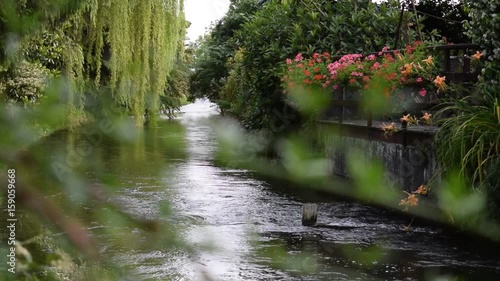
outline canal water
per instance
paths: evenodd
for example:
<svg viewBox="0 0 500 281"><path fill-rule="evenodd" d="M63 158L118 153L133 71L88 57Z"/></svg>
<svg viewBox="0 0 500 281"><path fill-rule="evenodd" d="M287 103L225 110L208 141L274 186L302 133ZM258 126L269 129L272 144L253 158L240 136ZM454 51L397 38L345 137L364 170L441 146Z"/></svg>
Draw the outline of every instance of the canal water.
<svg viewBox="0 0 500 281"><path fill-rule="evenodd" d="M183 107L178 120L165 120L159 123L158 128L146 129L132 142L125 144L118 142L108 142L95 148L91 157L98 159L98 172L88 172L88 176L97 178L110 175L114 178L113 193L118 202L134 216L163 222L182 239L170 248L165 246L138 248L126 243L111 243L123 233L137 233L138 239L146 239L141 230L132 226L124 226L112 235L98 230L108 227L105 223L90 222L92 234L102 241L109 241L110 246L102 246L101 251L110 256L119 264L131 270L128 280L372 280L500 280L500 253L470 238L457 236L437 227L415 225L410 232L402 232L402 226L409 223L407 218L397 217L383 210L350 202L315 199L319 207L318 227L301 226L301 207L304 202L310 200L304 193L291 192L285 182L263 180L251 171L220 166L215 162L218 145L214 125L220 118L214 105L206 101L198 101ZM68 136L64 135L47 141L53 146L67 146Z"/></svg>

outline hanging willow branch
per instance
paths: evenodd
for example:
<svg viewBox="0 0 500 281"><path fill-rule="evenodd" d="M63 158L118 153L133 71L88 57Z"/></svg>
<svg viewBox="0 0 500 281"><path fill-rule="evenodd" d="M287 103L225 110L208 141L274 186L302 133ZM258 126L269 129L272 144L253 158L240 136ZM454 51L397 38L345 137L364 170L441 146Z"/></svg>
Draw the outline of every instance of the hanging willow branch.
<svg viewBox="0 0 500 281"><path fill-rule="evenodd" d="M115 100L129 109L129 113L134 116L139 124L143 122L147 116L154 118L159 114L159 97L164 94L168 75L173 66L176 55L178 40L185 35L178 33L184 20L183 8L183 1L173 0L87 0L82 9L66 22L63 31L67 37L68 46L76 46L76 49L68 47L65 63L66 74L71 80L80 81L84 79L92 79L98 87L103 86L109 87ZM76 96L83 91L75 91ZM75 49L80 53L75 55ZM75 97L74 101L81 100Z"/></svg>

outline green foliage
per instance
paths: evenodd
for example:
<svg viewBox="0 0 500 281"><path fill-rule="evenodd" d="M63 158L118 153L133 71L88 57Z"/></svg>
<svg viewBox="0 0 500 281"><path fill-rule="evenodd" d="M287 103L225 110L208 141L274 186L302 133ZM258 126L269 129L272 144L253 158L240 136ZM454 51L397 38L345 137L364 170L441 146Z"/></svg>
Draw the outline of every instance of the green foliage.
<svg viewBox="0 0 500 281"><path fill-rule="evenodd" d="M81 7L82 2L88 1L86 0L65 1L67 0L47 1L9 0L3 0L0 9L0 40L2 43L0 46L0 62L15 55L16 47L16 39L23 38L38 32L45 27L50 26L50 23L60 23L73 14ZM6 39L9 44L4 44Z"/></svg>
<svg viewBox="0 0 500 281"><path fill-rule="evenodd" d="M452 174L451 175L446 182L442 185L438 191L439 193L439 203L442 209L446 211L455 220L464 224L473 224L474 220L476 220L485 209L486 205L485 194L478 192L473 192L467 187L467 183L459 176Z"/></svg>
<svg viewBox="0 0 500 281"><path fill-rule="evenodd" d="M396 1L390 1L381 5L359 0L357 6L357 13L353 13L355 3L351 1L320 1L319 3L310 1L299 1L295 3L281 4L274 3L268 4L257 13L253 20L244 25L240 35L245 51L245 59L242 64L246 75L244 80L246 92L241 94L241 99L247 101L247 109L243 119L247 126L251 128L269 127L268 120L272 120L273 108L284 108L282 90L280 86L281 70L278 65L288 57L294 57L298 52L311 53L329 53L368 52L378 50L387 45L393 45L399 14L399 9ZM403 41L415 38L415 32L407 29ZM254 106L261 110L255 111Z"/></svg>
<svg viewBox="0 0 500 281"><path fill-rule="evenodd" d="M179 31L179 37L177 45L176 58L175 63L167 78L167 84L164 93L160 98L160 106L161 112L165 114L170 118L174 117L174 113L179 110L180 106L185 104L189 95L190 77L191 73L190 64L192 64L194 48L188 47L186 51L185 42L185 35L188 24L185 20L184 24L180 24Z"/></svg>
<svg viewBox="0 0 500 281"><path fill-rule="evenodd" d="M367 53L378 50L385 46L394 46L400 11L398 1L389 1L383 4L375 4L368 1L358 1L357 5L354 1L337 1L332 9L336 11L332 17L327 30L326 29L327 36L324 41L333 43L332 52L350 53L357 52ZM406 13L402 25L402 40L399 46L412 42L416 37L416 33L413 29L406 28L410 23L414 23L413 14ZM327 19L319 19L319 21L323 21ZM327 46L325 43L319 45Z"/></svg>
<svg viewBox="0 0 500 281"><path fill-rule="evenodd" d="M3 77L4 83L3 90L0 86L0 93L4 98L5 100L25 103L23 104L35 103L38 99L42 97L44 89L50 77L49 72L45 67L37 63L31 63L24 60L12 66L8 72L6 71L2 74L0 71L0 77Z"/></svg>
<svg viewBox="0 0 500 281"><path fill-rule="evenodd" d="M26 42L23 42L24 57L28 60L32 62L38 62L47 68L51 70L62 70L64 63L63 58L64 46L63 37L61 34L52 32L45 31L28 38L27 38Z"/></svg>
<svg viewBox="0 0 500 281"><path fill-rule="evenodd" d="M280 1L269 2L262 6L255 14L253 9L244 10L242 4L233 4L234 10L219 22L201 45L197 58L203 63L196 64L191 86L193 92L218 102L221 107L227 109L236 109L238 116L246 127L253 129L270 127L276 111L286 107L283 98L280 79L281 75L280 62L300 52L309 53L339 53L370 52L378 50L385 46L394 46L400 11L398 0L377 4L370 1L324 1ZM415 21L413 13L405 13L402 25L400 43L404 44L415 41L416 31L406 26ZM240 48L243 50L241 64L227 64L228 60L234 59L234 52ZM289 126L299 120L293 119L280 121ZM233 23L239 19L243 19L240 29ZM226 100L228 88L231 90L230 100ZM233 84L238 75L238 88ZM225 87L231 81L232 85Z"/></svg>
<svg viewBox="0 0 500 281"><path fill-rule="evenodd" d="M357 197L363 200L381 203L389 206L397 201L398 196L396 190L384 176L384 169L381 163L371 161L364 156L363 152L357 151L353 151L348 157L348 162L349 172L355 180L355 184L356 188L355 192Z"/></svg>
<svg viewBox="0 0 500 281"><path fill-rule="evenodd" d="M46 126L51 126L52 132L65 115L67 108L60 100L60 93L67 86L50 84L44 97L36 107L25 109L0 102L3 109L0 114L0 167L2 180L6 182L7 169L15 169L19 176L16 180L16 213L22 223L17 224L16 231L17 263L16 276L4 270L0 275L0 280L123 280L124 272L112 265L106 253L98 260L95 255L97 251L93 242L106 235L114 243L114 247L129 247L134 244L134 250L147 248L164 250L175 243L175 237L170 228L156 225L152 222L133 217L121 207L111 202L114 195L111 190L112 186L128 187L119 181L130 174L126 165L136 173L132 178L141 177L149 173L152 179L158 177L167 168L157 164L164 163L164 155L176 155L177 159L184 158L183 128L178 124L164 123L162 127L149 128L137 128L130 118L114 114L103 116L94 124L88 125L73 133L59 132L41 141L32 123L34 120ZM110 153L105 149L109 144L117 146L117 151ZM7 189L1 189L0 200L6 202ZM120 176L109 178L109 169L116 170ZM5 244L0 246L4 263L7 249ZM111 226L91 230L94 223ZM50 138L61 141L65 144L55 147ZM123 229L141 229L141 234ZM147 134L148 143L144 143L142 134ZM5 221L7 213L2 211L1 219ZM3 230L0 234L3 241L7 232ZM102 164L113 157L108 166ZM93 192L99 187L101 195ZM165 183L158 181L155 185L159 186ZM46 239L53 240L47 246ZM166 208L161 212L166 216ZM24 259L29 255L33 259ZM67 136L60 139L61 134ZM21 157L27 157L25 162Z"/></svg>
<svg viewBox="0 0 500 281"><path fill-rule="evenodd" d="M166 114L170 118L175 117L175 112L183 105L183 101L185 101L189 95L189 86L190 70L186 66L179 62L170 73L168 77L167 86L165 90L165 94L160 97L161 109L162 113Z"/></svg>
<svg viewBox="0 0 500 281"><path fill-rule="evenodd" d="M218 102L222 112L228 111L239 116L242 112L243 104L238 103L237 95L243 91L242 86L243 77L242 68L243 55L244 53L243 49L240 49L235 52L234 56L228 60L227 66L230 70L227 80L223 86L220 93L220 99Z"/></svg>
<svg viewBox="0 0 500 281"><path fill-rule="evenodd" d="M183 20L182 2L172 1L167 2L159 1L112 1L111 5L106 5L104 1L97 1L98 5L90 5L88 13L74 20L71 27L76 29L74 34L80 35L87 28L93 39L86 43L85 49L89 52L95 49L95 53L86 54L93 59L93 66L96 72L96 82L99 83L102 72L103 59L110 73L109 84L118 101L125 104L140 124L144 119L146 112L151 119L155 119L159 112L160 108L159 98L164 94L168 75L173 66L180 32L179 27ZM109 58L102 57L102 53L107 51L111 54ZM91 22L82 22L88 14L91 18ZM105 29L110 29L106 36ZM135 50L133 57L131 50Z"/></svg>
<svg viewBox="0 0 500 281"><path fill-rule="evenodd" d="M423 31L431 32L436 29L439 33L439 34L446 38L446 41L454 43L469 43L470 39L465 34L464 21L469 20L469 16L465 10L463 1L433 0L421 0L416 2L416 8L418 11L423 13L422 28Z"/></svg>
<svg viewBox="0 0 500 281"><path fill-rule="evenodd" d="M256 2L252 0L233 1L225 17L214 25L209 35L199 42L198 41L195 55L196 59L194 65L195 71L191 76L190 92L195 97L205 97L213 101L220 100L219 94L230 72L228 68L227 62L234 54L240 44L234 33L241 29L242 24L250 20L252 16L257 10Z"/></svg>
<svg viewBox="0 0 500 281"><path fill-rule="evenodd" d="M93 175L103 172L101 162L90 160L80 145L85 142L85 148L95 153L107 141L121 140L125 143L135 140L138 134L129 114L134 113L137 121L142 122L146 113L151 116L159 114L159 97L164 94L168 75L173 67L179 42L183 40L185 31L179 24L185 22L183 16L183 1L158 0L154 1L112 1L104 0L66 1L18 1L4 0L0 6L0 108L0 168L4 182L7 169L15 168L23 178L16 183L16 210L23 221L16 230L16 246L18 266L16 275L1 273L0 280L61 280L116 280L120 278L116 270L102 261L99 266L85 266L83 260L97 260L97 250L89 238L88 226L74 218L76 213L95 208L97 216L92 221L105 221L111 219L122 227L148 229L153 229L152 223L133 218L117 206L97 206L89 194L91 186L98 182L110 184L110 180L85 178L86 172L78 173L94 166ZM67 146L30 147L42 137L57 130L70 128L91 121L97 122L79 131L95 131L92 145L80 135L69 134ZM41 244L38 237L53 233L67 233L56 242L62 252L72 256L67 263L56 257L57 251L53 249L37 249ZM154 145L145 144L123 148L126 155L120 159L127 162L132 159L142 167L152 158L138 157L148 147L160 148L156 140ZM120 237L119 244L126 245L137 244L138 236ZM161 239L145 239L165 245L173 245L171 231L163 228L159 233L167 234L169 243L161 243ZM61 276L57 272L66 265L81 269L69 268L82 276L69 272ZM63 195L56 203L46 197L53 192ZM6 201L6 189L1 189L0 200ZM22 108L19 104L37 103L29 108ZM89 107L93 107L94 119L88 117ZM5 258L6 244L0 250ZM49 228L48 234L39 228ZM2 241L7 232L1 231ZM179 147L169 142L168 147ZM28 161L18 159L27 156Z"/></svg>
<svg viewBox="0 0 500 281"><path fill-rule="evenodd" d="M241 88L245 90L239 93L238 98L244 105L242 113L240 117L245 127L252 129L265 128L270 126L270 123L274 116L273 109L280 111L285 107L281 97L280 80L278 73L280 73L280 67L279 62L284 60L286 55L293 49L288 42L288 37L291 33L291 22L295 21L297 16L294 12L293 6L286 4L278 4L273 2L267 4L258 11L251 21L247 22L242 28L238 36L242 42L244 50L244 58L241 65L244 77ZM279 123L282 123L287 120L280 120ZM276 124L276 126L281 126L282 124Z"/></svg>
<svg viewBox="0 0 500 281"><path fill-rule="evenodd" d="M470 97L450 101L450 105L440 112L446 116L437 135L438 145L438 157L446 171L457 169L465 180L466 184L474 188L485 190L488 196L491 205L498 211L500 203L500 193L498 187L498 181L500 150L500 108L498 103L499 97L500 44L498 32L500 3L496 0L484 0L480 1L465 1L469 12L470 20L467 24L467 33L474 42L480 44L484 50L486 61L479 83L471 90L458 90L462 94Z"/></svg>
<svg viewBox="0 0 500 281"><path fill-rule="evenodd" d="M183 39L185 34L183 6L183 1L121 1L88 0L84 1L59 1L53 3L22 1L15 3L9 0L1 9L0 20L5 23L6 29L2 26L1 35L3 39L8 34L12 34L1 48L6 50L11 60L22 54L29 62L40 63L49 69L62 74L71 86L67 99L69 112L81 111L85 99L83 85L85 80L94 80L97 86L110 87L113 96L118 103L123 104L136 119L138 123L143 123L146 114L151 119L155 119L160 111L160 96L164 95L168 76L174 65L179 40ZM72 119L72 115L68 114L68 119Z"/></svg>
<svg viewBox="0 0 500 281"><path fill-rule="evenodd" d="M491 106L493 103L489 95L484 92L485 88L479 84L469 97L452 101L449 106L441 110L438 114L451 116L441 120L441 126L436 136L436 140L438 145L437 156L440 162L446 171L458 170L460 175L470 187L483 190L492 195L489 199L497 205L500 201L497 201L499 197L498 180L494 175L498 175L498 160L500 157L500 118L496 108Z"/></svg>
<svg viewBox="0 0 500 281"><path fill-rule="evenodd" d="M500 1L496 0L480 0L476 1L465 1L471 19L466 26L467 28L467 35L471 38L473 42L481 45L485 52L488 62L483 72L484 78L491 86L495 85L498 90L498 80L494 79L499 77L500 65L500 36L498 32L498 26L500 26Z"/></svg>
<svg viewBox="0 0 500 281"><path fill-rule="evenodd" d="M165 202L172 194L167 187L166 169L188 159L182 126L172 121L150 129L138 128L122 111L125 107L141 121L145 114L155 115L162 101L168 109L178 105L177 100L186 90L189 59L182 56L180 40L170 40L183 34L172 20L182 17L174 10L178 1L88 0L83 8L64 17L54 16L48 25L62 37L35 38L46 56L30 50L27 62L12 56L13 67L0 58L0 71L5 79L0 79L0 93L16 92L14 97L44 94L35 108L26 110L0 102L4 110L0 110L0 180L7 183L5 169L15 168L19 176L16 190L23 217L22 227L33 227L39 239L23 229L18 229L19 250L29 268L20 268L16 279L116 280L136 277L108 265L107 254L119 248L138 254L145 249L160 255L163 260L173 250L195 255L179 245L175 231L185 234L183 220L164 206L156 206L153 216L161 216L162 222L139 219L143 206L133 199L128 206L121 200L113 201L127 186L135 191L146 190L140 201L147 205L149 195ZM213 82L220 87L215 98L222 97L232 111L237 112L249 129L272 125L273 110L283 105L279 77L279 62L298 51L301 44L313 51L317 47L309 47L307 38L300 39L294 47L288 45L292 22L299 19L304 12L296 3L282 1L282 6L268 2L253 21L249 18L236 36L229 28L226 49L209 46L217 58L216 63L206 61L207 86ZM297 138L281 139L278 147L284 160L283 175L297 182L310 184L336 194L347 194L356 199L396 205L394 193L388 188L381 165L370 166L360 154L349 160L356 188L341 187L329 177L329 159L317 156L306 141ZM237 156L239 161L253 157L252 166L279 175L276 165L251 153L266 151L267 139L242 134L240 128L225 126L220 128L233 143L224 153ZM96 122L76 132L54 136L46 141L33 145L39 138L34 121L44 128L56 129L64 118L75 118L90 106L93 100L99 104L93 113ZM462 196L463 187L451 185L442 205L450 207L450 213L461 218L479 214L484 203L480 196ZM270 262L278 267L316 274L320 272L314 260L305 266L301 264L308 256L298 254L289 260L285 250L274 247L256 254L278 259ZM41 240L46 233L37 226L49 227L49 235L57 235L57 247L48 247L39 253L30 242ZM62 77L45 84L41 73L49 72L39 64L61 71ZM59 4L63 1L18 1L26 7L35 2L27 13L35 15L38 5L47 2ZM11 22L4 5L0 18L3 23L8 22L12 32L25 23ZM227 72L224 76L212 75L209 66L220 64ZM498 168L498 161L484 166L489 170ZM106 247L96 247L95 242L104 238ZM4 270L0 279L11 280ZM1 245L0 252L5 259L5 245ZM65 146L53 146L63 138ZM172 155L171 163L164 163L167 155ZM370 256L382 256L376 248ZM5 189L2 190L0 200L5 202ZM51 42L62 42L60 46L50 46ZM145 257L145 263L154 263L153 259ZM29 37L13 40L18 44ZM307 27L309 18L300 23ZM155 188L149 191L142 183ZM29 35L40 36L31 29ZM1 40L6 37L2 26ZM98 265L86 260L97 259ZM319 102L310 101L311 108ZM315 6L313 1L302 4ZM89 220L77 220L80 216ZM179 67L172 68L175 61Z"/></svg>

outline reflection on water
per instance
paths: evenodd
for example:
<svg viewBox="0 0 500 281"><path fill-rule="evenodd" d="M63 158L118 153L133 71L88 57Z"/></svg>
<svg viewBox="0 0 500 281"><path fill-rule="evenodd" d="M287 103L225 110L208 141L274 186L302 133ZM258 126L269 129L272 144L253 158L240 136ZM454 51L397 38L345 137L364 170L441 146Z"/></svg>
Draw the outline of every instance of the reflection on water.
<svg viewBox="0 0 500 281"><path fill-rule="evenodd" d="M465 278L460 280L500 280L500 263L497 257L485 253L467 245L470 241L452 239L440 229L428 227L415 227L411 233L401 232L401 226L408 221L387 215L383 210L345 202L319 202L319 227L303 227L300 223L302 198L286 191L285 183L270 182L258 179L250 171L221 167L213 164L217 146L213 121L219 118L214 105L204 100L182 107L182 113L178 120L160 122L158 128L144 129L133 143L105 142L94 150L91 156L104 162L89 177L103 178L110 176L116 179L114 191L122 204L138 217L158 219L169 223L195 251L186 251L181 248L161 248L155 250L133 249L123 246L102 250L115 256L120 263L128 265L138 276L131 279L163 280L201 280L207 276L215 280L431 280L432 276L451 274ZM54 145L75 141L63 134L47 142ZM95 233L105 239L113 239L105 233ZM125 231L136 231L128 227Z"/></svg>

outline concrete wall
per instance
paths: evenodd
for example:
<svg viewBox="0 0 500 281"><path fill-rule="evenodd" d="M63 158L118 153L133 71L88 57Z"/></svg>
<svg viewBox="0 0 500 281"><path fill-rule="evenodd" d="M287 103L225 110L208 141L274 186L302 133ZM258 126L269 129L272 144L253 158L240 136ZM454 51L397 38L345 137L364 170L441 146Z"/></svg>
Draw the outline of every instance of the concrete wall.
<svg viewBox="0 0 500 281"><path fill-rule="evenodd" d="M326 155L330 161L331 173L338 176L349 177L349 173L346 158L347 154L355 149L357 149L365 155L367 161L378 161L385 166L386 175L390 180L398 186L407 191L413 191L422 184L427 184L436 173L438 167L432 143L432 137L412 143L411 145L404 145L397 143L344 136L336 134L328 133L320 127L320 134Z"/></svg>

